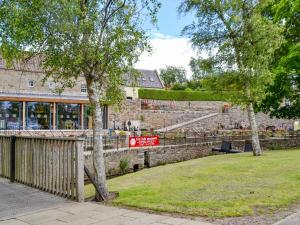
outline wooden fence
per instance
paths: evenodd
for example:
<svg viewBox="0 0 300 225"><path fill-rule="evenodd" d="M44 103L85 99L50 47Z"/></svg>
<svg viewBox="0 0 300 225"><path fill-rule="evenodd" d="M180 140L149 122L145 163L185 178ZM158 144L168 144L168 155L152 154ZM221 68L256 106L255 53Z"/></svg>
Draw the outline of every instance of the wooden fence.
<svg viewBox="0 0 300 225"><path fill-rule="evenodd" d="M56 138L34 137L14 137L0 136L0 176L8 178L12 180L67 198L82 201L84 200L84 172L83 141L84 140L72 138Z"/></svg>

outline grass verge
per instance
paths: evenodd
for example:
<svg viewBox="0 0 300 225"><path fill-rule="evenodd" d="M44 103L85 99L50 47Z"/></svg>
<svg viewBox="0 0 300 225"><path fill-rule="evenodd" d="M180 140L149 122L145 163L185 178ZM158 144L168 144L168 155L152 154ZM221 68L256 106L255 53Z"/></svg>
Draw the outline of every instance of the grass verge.
<svg viewBox="0 0 300 225"><path fill-rule="evenodd" d="M112 202L119 205L135 207L156 211L171 212L194 216L221 217L243 216L257 214L263 214L271 212L278 209L286 207L300 200L300 150L283 150L279 151L266 151L262 157L254 157L249 153L213 156L204 158L142 170L142 171L115 178L108 181L110 190L120 192L120 197ZM86 188L86 196L89 197L94 193L93 187L89 185Z"/></svg>

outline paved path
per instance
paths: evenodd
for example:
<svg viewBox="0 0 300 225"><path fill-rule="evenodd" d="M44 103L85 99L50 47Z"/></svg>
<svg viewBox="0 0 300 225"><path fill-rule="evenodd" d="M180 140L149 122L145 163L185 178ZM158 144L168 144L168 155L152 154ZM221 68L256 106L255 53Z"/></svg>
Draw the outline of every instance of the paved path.
<svg viewBox="0 0 300 225"><path fill-rule="evenodd" d="M272 225L300 225L300 212L296 212L298 213L295 213L289 216L282 220L277 222L274 224Z"/></svg>
<svg viewBox="0 0 300 225"><path fill-rule="evenodd" d="M152 214L114 207L110 207L95 203L90 202L82 203L69 202L53 208L38 211L25 214L9 219L1 221L0 218L0 225L64 225L68 224L77 225L85 225L89 224L100 225L211 225L208 223L187 219L177 218L161 215Z"/></svg>
<svg viewBox="0 0 300 225"><path fill-rule="evenodd" d="M66 202L66 200L62 198L53 195L39 190L16 183L12 184L8 181L10 180L0 178L0 218L9 218L22 213L30 212L34 210L43 209L53 207Z"/></svg>
<svg viewBox="0 0 300 225"><path fill-rule="evenodd" d="M159 215L106 206L92 202L80 203L72 202L45 192L16 183L12 184L7 180L0 178L0 225L61 225L65 224L80 225L92 224L99 225L178 225L208 225L210 224L199 221L171 217L169 216Z"/></svg>
<svg viewBox="0 0 300 225"><path fill-rule="evenodd" d="M208 119L208 118L217 116L220 113L212 113L210 114L196 118L197 119L194 119L184 122L173 125L166 127L156 130L156 131L161 132L165 132L173 130L190 124L195 123L201 120Z"/></svg>

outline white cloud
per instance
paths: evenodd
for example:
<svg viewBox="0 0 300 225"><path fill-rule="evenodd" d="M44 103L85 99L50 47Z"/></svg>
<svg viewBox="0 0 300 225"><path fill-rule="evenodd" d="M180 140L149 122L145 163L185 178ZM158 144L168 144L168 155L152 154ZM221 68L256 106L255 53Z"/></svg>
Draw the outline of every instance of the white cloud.
<svg viewBox="0 0 300 225"><path fill-rule="evenodd" d="M187 38L181 37L174 37L165 35L157 32L151 40L151 44L153 48L153 52L151 56L146 53L143 53L140 58L139 62L136 64L136 68L141 69L156 69L158 70L168 65L176 66L180 66L184 67L187 71L187 76L191 78L191 72L189 66L190 59L197 56L197 52L193 49Z"/></svg>

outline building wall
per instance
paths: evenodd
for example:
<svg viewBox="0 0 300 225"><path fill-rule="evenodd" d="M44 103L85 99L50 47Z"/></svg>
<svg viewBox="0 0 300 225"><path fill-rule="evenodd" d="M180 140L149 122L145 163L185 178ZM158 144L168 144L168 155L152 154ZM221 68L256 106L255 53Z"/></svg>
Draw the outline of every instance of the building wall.
<svg viewBox="0 0 300 225"><path fill-rule="evenodd" d="M25 72L15 70L3 69L0 68L0 91L7 93L19 93L42 94L55 94L53 89L49 88L49 83L53 83L50 77L44 84L42 81L44 74L40 72L33 72L23 71ZM84 77L79 77L74 84L76 85L72 88L66 88L62 93L63 95L88 97L86 93L81 93L81 85L86 83ZM126 97L137 99L138 97L138 88L134 87L123 87L126 95ZM35 86L30 88L28 85L29 80L35 81ZM60 84L55 84L56 88Z"/></svg>
<svg viewBox="0 0 300 225"><path fill-rule="evenodd" d="M13 93L21 93L44 94L53 94L53 89L49 89L49 83L51 80L46 81L44 85L42 81L44 75L43 73L35 72L25 72L13 70L0 69L0 89L2 92ZM81 94L81 84L84 84L85 82L83 77L79 77L77 82L75 84L74 88L66 88L63 92L63 94L68 95L73 95L80 96L78 95L86 96L86 94ZM32 80L36 81L34 87L30 88L28 86L28 80Z"/></svg>

